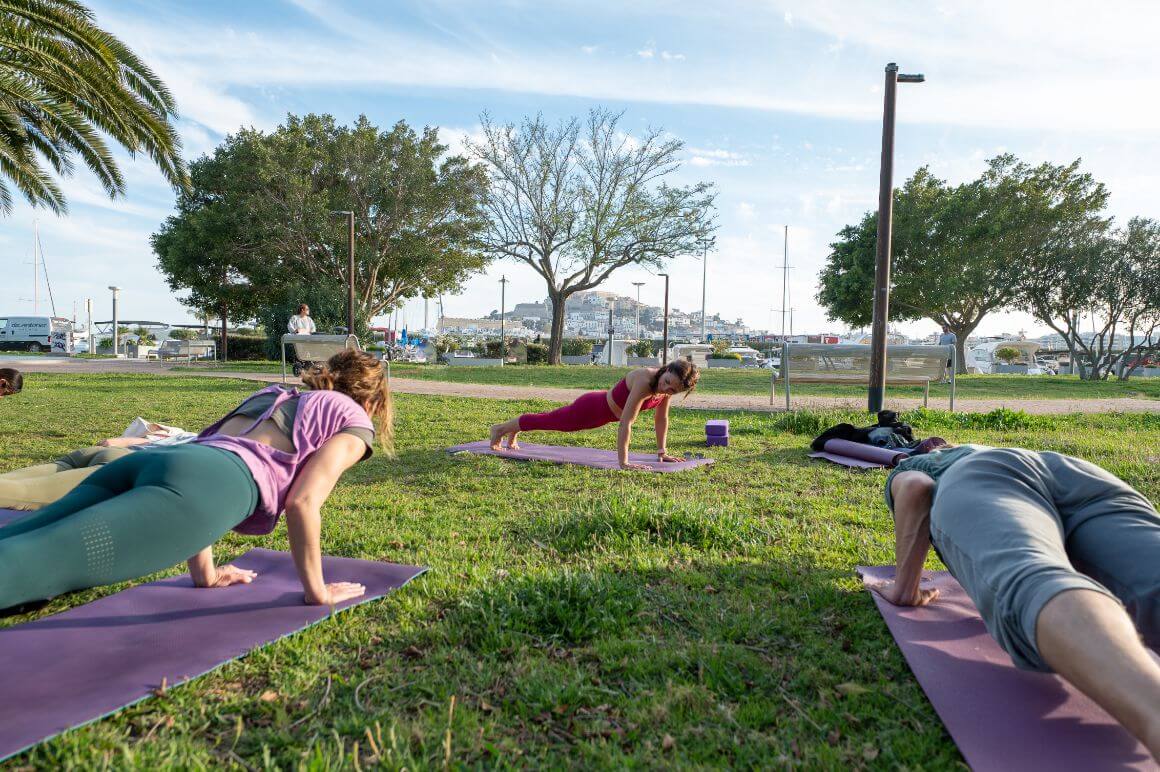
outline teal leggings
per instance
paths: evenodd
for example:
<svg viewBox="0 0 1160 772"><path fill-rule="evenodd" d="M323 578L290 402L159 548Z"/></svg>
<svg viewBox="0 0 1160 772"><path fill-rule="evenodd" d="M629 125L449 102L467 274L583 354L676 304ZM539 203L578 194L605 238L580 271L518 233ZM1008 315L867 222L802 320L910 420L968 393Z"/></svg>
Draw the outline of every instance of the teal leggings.
<svg viewBox="0 0 1160 772"><path fill-rule="evenodd" d="M66 592L134 579L166 568L191 557L214 542L252 513L258 502L257 486L241 459L225 450L192 444L139 451L103 466L61 499L0 529L0 609L52 597Z"/></svg>

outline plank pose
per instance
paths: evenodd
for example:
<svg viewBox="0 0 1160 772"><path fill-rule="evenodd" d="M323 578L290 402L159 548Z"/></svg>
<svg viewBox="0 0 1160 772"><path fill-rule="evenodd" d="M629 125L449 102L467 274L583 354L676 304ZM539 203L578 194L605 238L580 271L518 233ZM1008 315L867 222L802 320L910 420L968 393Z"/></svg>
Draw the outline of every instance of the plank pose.
<svg viewBox="0 0 1160 772"><path fill-rule="evenodd" d="M1086 461L1056 453L966 445L908 459L898 465L887 480L886 499L895 516L896 579L871 587L894 605L921 606L936 601L939 592L920 586L922 567L931 545L977 606L988 630L1021 669L1056 672L1108 711L1160 760L1160 667L1141 643L1160 648L1160 515L1146 498L1117 477Z"/></svg>
<svg viewBox="0 0 1160 772"><path fill-rule="evenodd" d="M642 411L655 410L654 418L659 460L663 462L677 462L682 460L667 453L667 436L670 399L672 395L692 391L699 377L698 367L685 360L678 360L657 368L638 368L631 371L610 390L588 392L570 404L548 412L522 415L491 427L490 440L492 450L502 450L505 436L509 448L518 449L518 432L533 430L570 432L595 428L619 421L618 456L621 468L645 470L649 468L629 461L629 447L633 422Z"/></svg>
<svg viewBox="0 0 1160 772"><path fill-rule="evenodd" d="M291 551L309 604L334 604L363 594L366 588L356 583L324 583L320 546L320 509L344 471L371 454L377 428L383 447L390 447L391 400L381 363L371 355L345 350L302 379L312 390L305 392L274 386L262 389L187 444L134 453L104 465L63 498L0 529L0 608L7 608L70 591L139 578L186 559L195 585L209 588L253 581L255 573L230 566L215 567L211 546L230 529L243 534L267 534L274 529L281 513L285 511Z"/></svg>

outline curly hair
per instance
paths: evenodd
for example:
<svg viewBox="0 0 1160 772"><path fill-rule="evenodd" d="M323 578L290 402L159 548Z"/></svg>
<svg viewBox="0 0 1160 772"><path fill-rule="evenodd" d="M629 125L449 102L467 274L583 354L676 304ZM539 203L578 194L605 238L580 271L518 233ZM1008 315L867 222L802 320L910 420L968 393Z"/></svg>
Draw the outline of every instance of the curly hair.
<svg viewBox="0 0 1160 772"><path fill-rule="evenodd" d="M388 455L393 454L393 408L389 385L381 361L369 353L348 349L333 356L323 365L314 368L302 375L303 383L313 390L331 390L346 394L365 409L375 425L381 446Z"/></svg>

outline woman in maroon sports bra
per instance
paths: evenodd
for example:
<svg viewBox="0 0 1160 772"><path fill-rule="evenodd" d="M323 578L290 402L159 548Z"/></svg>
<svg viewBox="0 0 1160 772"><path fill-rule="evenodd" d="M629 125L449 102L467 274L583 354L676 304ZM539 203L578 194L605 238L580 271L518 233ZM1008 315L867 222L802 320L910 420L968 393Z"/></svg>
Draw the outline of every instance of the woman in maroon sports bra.
<svg viewBox="0 0 1160 772"><path fill-rule="evenodd" d="M507 438L507 448L518 449L517 435L521 431L581 431L619 421L618 452L620 466L624 469L648 469L638 464L630 463L628 453L632 424L641 411L654 410L659 461L674 462L682 460L668 454L666 448L670 396L693 390L699 377L699 370L691 362L679 360L657 368L639 368L630 372L610 390L589 392L570 404L548 412L522 415L491 427L490 436L491 449L504 450L503 439Z"/></svg>

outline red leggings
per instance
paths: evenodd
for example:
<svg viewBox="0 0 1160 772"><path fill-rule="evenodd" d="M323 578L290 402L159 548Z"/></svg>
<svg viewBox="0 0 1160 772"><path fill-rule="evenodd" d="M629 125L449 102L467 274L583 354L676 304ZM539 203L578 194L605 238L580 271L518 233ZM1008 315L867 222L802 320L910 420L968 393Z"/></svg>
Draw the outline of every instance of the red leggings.
<svg viewBox="0 0 1160 772"><path fill-rule="evenodd" d="M572 403L548 412L524 414L518 418L519 430L546 430L570 432L596 428L619 420L607 405L607 391L593 391L583 395Z"/></svg>

